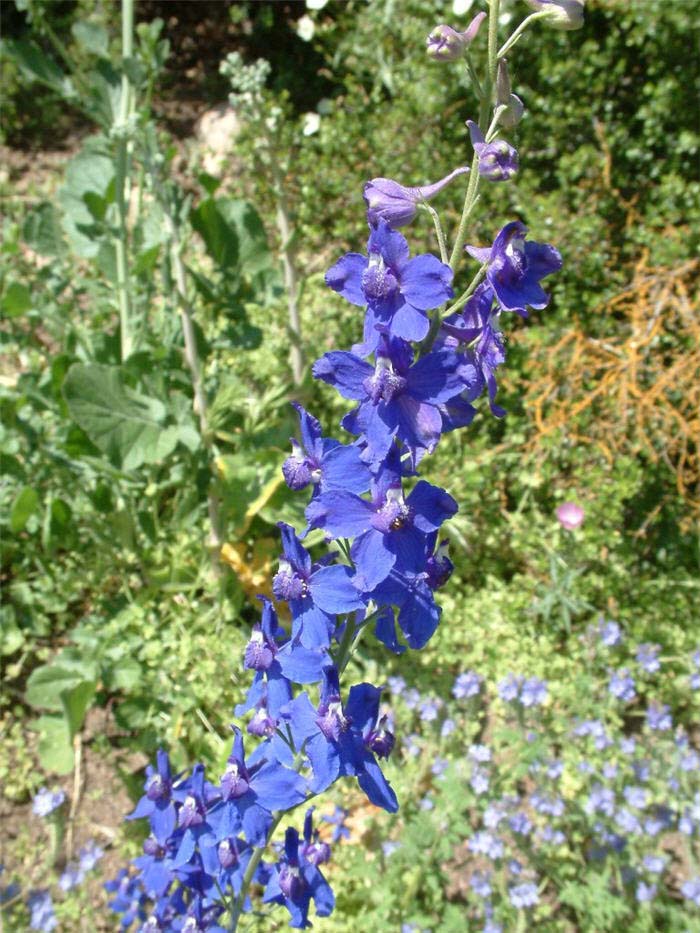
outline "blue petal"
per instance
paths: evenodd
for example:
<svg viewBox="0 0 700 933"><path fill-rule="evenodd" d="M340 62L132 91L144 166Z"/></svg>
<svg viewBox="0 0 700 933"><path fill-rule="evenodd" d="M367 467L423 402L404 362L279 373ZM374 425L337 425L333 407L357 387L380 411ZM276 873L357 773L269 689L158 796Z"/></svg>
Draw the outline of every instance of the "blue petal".
<svg viewBox="0 0 700 933"><path fill-rule="evenodd" d="M433 635L438 625L442 611L435 602L432 590L425 584L416 584L411 589L409 595L399 610L398 623L405 636L409 646L413 649L421 649Z"/></svg>
<svg viewBox="0 0 700 933"><path fill-rule="evenodd" d="M306 516L311 528L322 527L332 537L354 537L360 534L368 528L373 510L371 504L350 493L343 491L323 493L309 503L306 510Z"/></svg>
<svg viewBox="0 0 700 933"><path fill-rule="evenodd" d="M356 567L354 582L357 589L364 593L368 593L372 590L387 577L396 561L396 556L388 547L384 535L373 529L355 540L351 548L351 555Z"/></svg>
<svg viewBox="0 0 700 933"><path fill-rule="evenodd" d="M407 242L403 235L392 229L386 221L380 220L371 231L368 243L368 253L379 253L386 264L396 274L403 270L408 261L409 251Z"/></svg>
<svg viewBox="0 0 700 933"><path fill-rule="evenodd" d="M330 886L317 867L308 862L303 867L302 872L311 892L311 895L314 901L316 913L318 917L325 917L331 914L335 905L335 900L333 892Z"/></svg>
<svg viewBox="0 0 700 933"><path fill-rule="evenodd" d="M424 339L429 330L430 323L425 313L415 308L409 303L404 303L394 314L389 325L390 332L393 336L398 337L410 342L419 342Z"/></svg>
<svg viewBox="0 0 700 933"><path fill-rule="evenodd" d="M329 656L324 650L308 649L297 643L290 642L278 654L276 659L279 663L283 673L291 681L298 684L316 683L321 680L323 667L331 662Z"/></svg>
<svg viewBox="0 0 700 933"><path fill-rule="evenodd" d="M279 522L278 527L280 530L282 539L284 556L294 567L301 571L309 572L311 568L311 560L310 556L299 540L293 527L283 522Z"/></svg>
<svg viewBox="0 0 700 933"><path fill-rule="evenodd" d="M364 733L366 728L373 728L377 722L382 690L367 682L351 686L345 708L346 715L352 720L353 729Z"/></svg>
<svg viewBox="0 0 700 933"><path fill-rule="evenodd" d="M339 445L323 456L321 463L321 479L320 484L322 492L334 489L342 489L360 495L368 490L370 476L367 466L361 461L359 448L355 445L345 446Z"/></svg>
<svg viewBox="0 0 700 933"><path fill-rule="evenodd" d="M310 597L300 601L294 601L291 605L293 620L293 639L300 642L307 649L323 650L329 647L334 628L334 624L332 618L313 603Z"/></svg>
<svg viewBox="0 0 700 933"><path fill-rule="evenodd" d="M275 661L267 672L267 708L271 717L278 718L280 708L289 703L292 698L292 691L290 682L283 673L280 665Z"/></svg>
<svg viewBox="0 0 700 933"><path fill-rule="evenodd" d="M253 845L260 846L265 844L272 819L271 813L254 803L248 803L248 794L244 797L239 799L239 804L244 802L243 807L242 822L244 834L247 841Z"/></svg>
<svg viewBox="0 0 700 933"><path fill-rule="evenodd" d="M344 565L334 565L320 568L312 574L309 580L309 587L314 602L324 611L331 614L343 614L362 609L365 604L351 581L351 569Z"/></svg>
<svg viewBox="0 0 700 933"><path fill-rule="evenodd" d="M176 825L176 813L174 804L170 802L163 806L156 805L151 815L150 821L153 832L159 842L163 843L166 840L174 833Z"/></svg>
<svg viewBox="0 0 700 933"><path fill-rule="evenodd" d="M313 772L313 778L310 783L311 788L314 793L320 793L327 789L337 778L340 771L340 757L339 752L335 745L327 740L322 732L318 731L307 743L305 750L311 763Z"/></svg>
<svg viewBox="0 0 700 933"><path fill-rule="evenodd" d="M432 255L424 254L410 260L401 273L401 292L407 303L420 310L425 311L437 308L446 301L454 296L451 284L453 276L451 268Z"/></svg>
<svg viewBox="0 0 700 933"><path fill-rule="evenodd" d="M453 352L446 350L431 352L416 362L410 369L407 375L407 390L414 398L433 404L438 404L446 401L458 394L464 389L464 376L460 368L461 360Z"/></svg>
<svg viewBox="0 0 700 933"><path fill-rule="evenodd" d="M306 781L297 773L276 763L269 763L261 768L253 777L250 782L250 787L256 796L258 804L268 810L287 810L299 805L306 797Z"/></svg>
<svg viewBox="0 0 700 933"><path fill-rule="evenodd" d="M368 264L368 258L358 253L348 253L339 260L325 275L325 282L332 289L353 304L361 306L366 304L362 283L362 275Z"/></svg>
<svg viewBox="0 0 700 933"><path fill-rule="evenodd" d="M421 480L417 484L407 499L407 503L415 510L414 523L417 528L425 533L429 533L438 529L444 521L458 512L458 506L455 500L444 490Z"/></svg>
<svg viewBox="0 0 700 933"><path fill-rule="evenodd" d="M314 377L334 386L343 397L355 400L361 400L366 398L368 394L363 382L374 374L372 366L348 351L334 351L326 354L314 363L312 369Z"/></svg>
<svg viewBox="0 0 700 933"><path fill-rule="evenodd" d="M322 429L319 421L311 415L297 402L291 402L292 405L299 415L302 444L307 453L312 453L316 450L317 442L321 437L322 433Z"/></svg>
<svg viewBox="0 0 700 933"><path fill-rule="evenodd" d="M393 813L398 811L398 803L395 793L381 771L375 760L368 755L369 759L366 763L364 772L358 775L358 783L372 803Z"/></svg>
<svg viewBox="0 0 700 933"><path fill-rule="evenodd" d="M283 718L289 722L294 740L295 746L298 750L306 740L318 733L317 716L317 711L312 705L306 692L303 692L281 711Z"/></svg>
<svg viewBox="0 0 700 933"><path fill-rule="evenodd" d="M399 428L397 434L398 438L411 450L421 447L431 452L436 446L440 438L442 426L442 418L437 408L430 404L422 402L408 396L402 396L396 400L396 409L399 416Z"/></svg>
<svg viewBox="0 0 700 933"><path fill-rule="evenodd" d="M396 654L401 654L406 650L405 646L399 644L396 634L396 628L393 609L390 607L386 607L379 612L376 620L375 629L375 635L379 641L383 643L387 648Z"/></svg>

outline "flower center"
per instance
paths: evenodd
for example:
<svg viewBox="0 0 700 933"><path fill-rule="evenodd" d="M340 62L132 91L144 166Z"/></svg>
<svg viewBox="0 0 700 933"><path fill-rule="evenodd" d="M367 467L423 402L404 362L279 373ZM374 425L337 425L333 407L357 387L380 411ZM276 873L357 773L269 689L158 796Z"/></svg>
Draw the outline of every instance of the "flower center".
<svg viewBox="0 0 700 933"><path fill-rule="evenodd" d="M276 598L281 600L288 601L301 599L309 594L309 589L307 581L295 570L294 570L289 562L283 559L279 563L279 569L277 574L273 577L272 584L273 593Z"/></svg>
<svg viewBox="0 0 700 933"><path fill-rule="evenodd" d="M362 275L362 286L367 302L380 301L392 296L398 289L398 283L392 271L386 266L380 254L370 254L369 263Z"/></svg>

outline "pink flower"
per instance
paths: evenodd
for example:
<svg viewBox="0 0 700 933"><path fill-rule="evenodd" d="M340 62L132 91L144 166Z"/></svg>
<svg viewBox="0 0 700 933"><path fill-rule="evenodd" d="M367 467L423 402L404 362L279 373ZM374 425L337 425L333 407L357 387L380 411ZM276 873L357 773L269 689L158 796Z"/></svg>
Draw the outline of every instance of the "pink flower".
<svg viewBox="0 0 700 933"><path fill-rule="evenodd" d="M573 531L580 527L583 522L585 514L583 508L572 502L565 502L556 509L556 517L562 527L568 531Z"/></svg>

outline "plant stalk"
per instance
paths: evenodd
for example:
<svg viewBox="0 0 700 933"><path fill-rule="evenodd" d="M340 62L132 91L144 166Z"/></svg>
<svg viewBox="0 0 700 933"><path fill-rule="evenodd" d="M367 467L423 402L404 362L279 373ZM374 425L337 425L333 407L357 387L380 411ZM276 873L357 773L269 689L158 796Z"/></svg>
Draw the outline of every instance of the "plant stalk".
<svg viewBox="0 0 700 933"><path fill-rule="evenodd" d="M298 302L299 288L295 258L295 250L293 242L294 232L291 217L280 171L273 156L270 160L276 203L276 221L280 239L280 249L288 311L288 331L291 345L290 356L293 383L296 388L302 384L304 370L304 361L301 326Z"/></svg>
<svg viewBox="0 0 700 933"><path fill-rule="evenodd" d="M113 128L117 137L117 147L115 163L115 194L118 216L118 230L114 241L117 272L117 290L119 311L122 363L128 358L133 348L131 329L131 303L128 258L128 237L127 218L128 208L126 192L130 185L130 165L128 141L128 126L133 104L133 90L124 63L133 56L133 33L134 11L133 0L122 0L122 79L119 114Z"/></svg>

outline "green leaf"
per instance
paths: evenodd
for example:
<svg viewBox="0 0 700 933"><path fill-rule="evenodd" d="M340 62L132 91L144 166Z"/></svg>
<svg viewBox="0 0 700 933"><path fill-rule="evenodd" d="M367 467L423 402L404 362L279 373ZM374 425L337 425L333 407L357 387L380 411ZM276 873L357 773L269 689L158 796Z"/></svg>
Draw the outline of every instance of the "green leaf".
<svg viewBox="0 0 700 933"><path fill-rule="evenodd" d="M28 703L36 708L49 710L53 712L63 710L62 694L73 689L86 679L79 669L78 670L52 663L36 668L28 678L25 696Z"/></svg>
<svg viewBox="0 0 700 933"><path fill-rule="evenodd" d="M71 27L71 31L75 39L86 51L99 56L107 56L109 49L109 37L107 31L101 26L95 23L83 21L75 21Z"/></svg>
<svg viewBox="0 0 700 933"><path fill-rule="evenodd" d="M194 229L202 236L208 253L222 270L235 268L238 258L238 235L234 224L228 221L220 209L220 205L224 202L208 198L190 213L190 220Z"/></svg>
<svg viewBox="0 0 700 933"><path fill-rule="evenodd" d="M83 681L73 687L63 691L60 696L71 740L82 728L87 711L94 697L96 690L96 683L92 681Z"/></svg>
<svg viewBox="0 0 700 933"><path fill-rule="evenodd" d="M0 301L0 306L3 312L10 318L19 317L32 307L32 301L30 291L26 285L16 282L11 282L6 289Z"/></svg>
<svg viewBox="0 0 700 933"><path fill-rule="evenodd" d="M271 263L271 256L263 223L258 213L250 202L239 199L219 199L216 203L220 213L230 227L235 230L238 239L239 267L241 271L249 275L254 275L270 267Z"/></svg>
<svg viewBox="0 0 700 933"><path fill-rule="evenodd" d="M64 251L64 244L60 221L60 216L53 204L46 202L40 204L28 214L24 222L22 235L28 246L43 256L58 256Z"/></svg>
<svg viewBox="0 0 700 933"><path fill-rule="evenodd" d="M10 513L10 529L15 535L23 531L29 519L37 509L39 505L39 496L36 490L26 485L17 495L12 505Z"/></svg>
<svg viewBox="0 0 700 933"><path fill-rule="evenodd" d="M175 426L165 427L166 409L159 400L143 395L125 385L119 367L91 364L75 364L70 370L64 382L63 393L71 415L95 445L117 466L125 470L136 469L144 463L157 463L169 455L177 445L179 429Z"/></svg>
<svg viewBox="0 0 700 933"><path fill-rule="evenodd" d="M6 53L17 65L24 76L31 81L38 81L50 87L63 97L70 98L75 97L75 90L70 80L49 56L35 43L29 40L6 40L3 44L3 48Z"/></svg>
<svg viewBox="0 0 700 933"><path fill-rule="evenodd" d="M96 224L95 218L88 205L88 201L96 208L95 197L108 202L112 200L111 184L114 176L114 168L112 160L101 148L99 139L93 139L88 142L83 150L68 163L64 183L58 194L58 200L63 210L62 223L71 246L78 255L91 258L96 255L100 247L99 228ZM92 198L85 197L92 194Z"/></svg>
<svg viewBox="0 0 700 933"><path fill-rule="evenodd" d="M46 715L41 717L34 723L34 728L39 732L38 752L41 765L45 771L61 775L70 773L74 766L74 758L72 742L67 722L63 716Z"/></svg>

